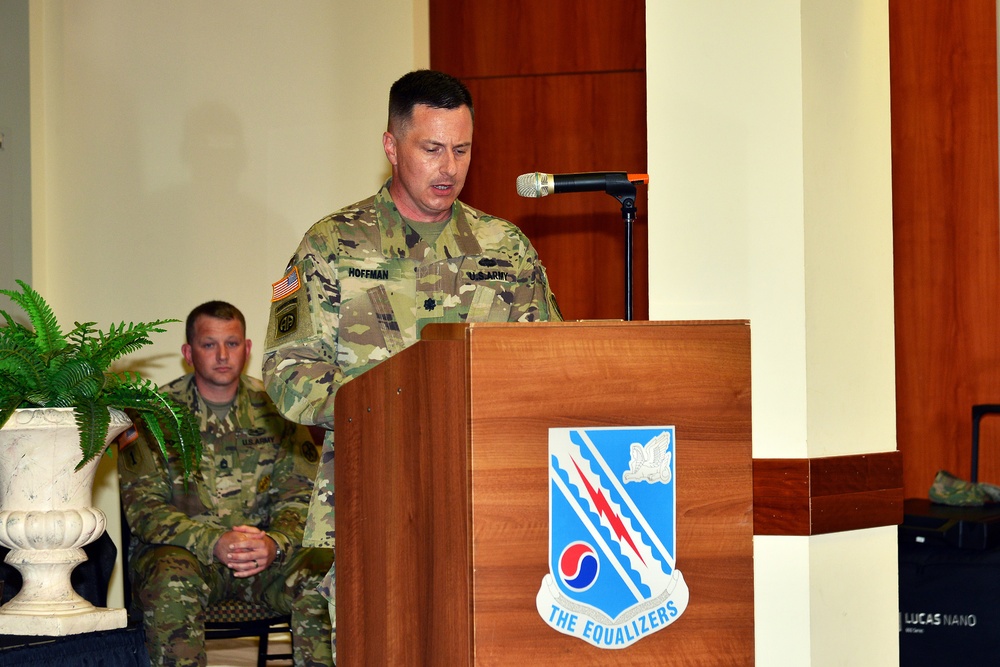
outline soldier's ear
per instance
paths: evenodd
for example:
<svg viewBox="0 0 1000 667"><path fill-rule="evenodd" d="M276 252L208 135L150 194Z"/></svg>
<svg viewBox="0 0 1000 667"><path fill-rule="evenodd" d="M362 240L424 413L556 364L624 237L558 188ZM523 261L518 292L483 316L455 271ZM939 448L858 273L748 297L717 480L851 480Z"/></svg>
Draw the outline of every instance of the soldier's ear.
<svg viewBox="0 0 1000 667"><path fill-rule="evenodd" d="M394 136L388 131L383 134L383 147L388 160L393 166L397 166L396 140Z"/></svg>

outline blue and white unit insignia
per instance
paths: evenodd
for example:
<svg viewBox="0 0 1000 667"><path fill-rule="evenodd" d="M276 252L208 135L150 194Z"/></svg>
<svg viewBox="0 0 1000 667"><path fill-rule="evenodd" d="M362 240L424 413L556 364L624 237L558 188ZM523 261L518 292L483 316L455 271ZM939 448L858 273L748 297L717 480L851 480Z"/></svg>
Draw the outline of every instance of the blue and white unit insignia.
<svg viewBox="0 0 1000 667"><path fill-rule="evenodd" d="M676 621L686 609L690 593L681 573L675 566L676 555L674 445L675 427L558 428L549 430L549 573L544 576L535 604L543 620L555 630L578 638L600 648L622 649Z"/></svg>

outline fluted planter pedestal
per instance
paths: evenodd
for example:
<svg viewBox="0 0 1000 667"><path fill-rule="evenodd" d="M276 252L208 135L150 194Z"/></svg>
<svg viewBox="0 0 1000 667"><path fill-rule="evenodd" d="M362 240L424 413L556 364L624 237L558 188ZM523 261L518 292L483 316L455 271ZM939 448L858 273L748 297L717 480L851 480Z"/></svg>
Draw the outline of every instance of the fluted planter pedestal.
<svg viewBox="0 0 1000 667"><path fill-rule="evenodd" d="M18 594L0 609L0 634L59 636L125 627L128 618L125 609L97 608L74 591L70 580L72 570L87 558L82 547L96 540L106 529L106 517L101 510L93 506L92 488L100 456L78 471L73 470L81 457L78 432L71 408L18 410L0 431L0 543L11 550L4 561L20 571L24 584ZM132 423L123 413L111 409L111 423L106 440L108 444Z"/></svg>

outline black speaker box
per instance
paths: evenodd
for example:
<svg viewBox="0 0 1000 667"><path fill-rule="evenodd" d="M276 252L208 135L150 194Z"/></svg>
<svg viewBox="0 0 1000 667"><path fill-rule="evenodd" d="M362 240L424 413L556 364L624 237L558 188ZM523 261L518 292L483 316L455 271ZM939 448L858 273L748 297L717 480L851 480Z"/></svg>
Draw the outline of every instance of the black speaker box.
<svg viewBox="0 0 1000 667"><path fill-rule="evenodd" d="M1000 506L972 507L955 507L930 503L924 499L907 499L904 505L904 521L899 527L899 622L901 667L934 667L1000 664ZM972 456L971 482L977 481L979 448L979 422L986 414L1000 414L1000 404L973 405Z"/></svg>
<svg viewBox="0 0 1000 667"><path fill-rule="evenodd" d="M899 605L900 667L931 667L996 664L1000 658L1000 548L981 549L960 548L938 541L913 539L901 526L899 549Z"/></svg>

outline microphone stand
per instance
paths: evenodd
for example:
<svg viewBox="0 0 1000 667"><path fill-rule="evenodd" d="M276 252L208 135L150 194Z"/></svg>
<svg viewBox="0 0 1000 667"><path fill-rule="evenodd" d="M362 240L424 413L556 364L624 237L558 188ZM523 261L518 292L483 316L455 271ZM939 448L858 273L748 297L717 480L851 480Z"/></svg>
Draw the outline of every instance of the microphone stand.
<svg viewBox="0 0 1000 667"><path fill-rule="evenodd" d="M649 183L648 174L628 174L624 172L597 172L562 175L543 174L537 172L533 174L523 174L517 180L517 191L519 195L527 197L539 197L561 192L582 192L600 190L602 185L605 192L620 201L624 226L625 258L625 321L631 321L633 317L633 227L637 211L635 206L636 192L636 183Z"/></svg>
<svg viewBox="0 0 1000 667"><path fill-rule="evenodd" d="M624 226L625 258L625 321L633 321L633 225L636 218L637 210L635 206L636 192L636 185L626 179L608 184L607 193L616 198L621 204L621 210Z"/></svg>

